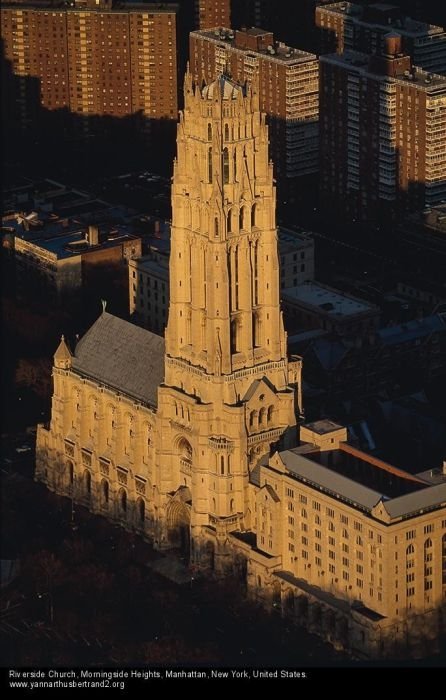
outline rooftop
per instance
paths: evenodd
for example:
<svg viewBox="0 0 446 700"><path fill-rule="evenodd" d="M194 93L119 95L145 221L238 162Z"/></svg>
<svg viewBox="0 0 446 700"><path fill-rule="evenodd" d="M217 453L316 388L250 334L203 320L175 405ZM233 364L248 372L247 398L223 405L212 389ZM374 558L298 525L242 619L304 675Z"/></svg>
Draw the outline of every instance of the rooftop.
<svg viewBox="0 0 446 700"><path fill-rule="evenodd" d="M427 317L406 322L398 325L382 328L376 332L383 345L393 345L406 342L410 342L425 337L431 333L446 332L446 319L444 314L436 314Z"/></svg>
<svg viewBox="0 0 446 700"><path fill-rule="evenodd" d="M346 444L342 444L341 449L327 453L313 452L303 455L299 453L299 448L280 452L279 457L286 470L296 479L305 483L316 490L325 492L339 500L343 500L354 507L369 513L381 502L391 518L411 517L421 511L446 505L446 483L432 485L418 477L391 466ZM328 454L332 454L332 467L324 466L321 462Z"/></svg>
<svg viewBox="0 0 446 700"><path fill-rule="evenodd" d="M55 6L52 1L34 3L30 0L29 2L21 2L20 4L12 2L8 2L2 3L2 8L15 9L29 9L37 11L41 10L50 9L54 12L94 12L119 13L136 11L147 12L152 14L165 13L174 13L178 11L178 4L150 2L124 2L114 1L112 7L107 7L105 3L98 3L97 7L92 4L86 4L76 3L76 5L64 4L61 2L60 6Z"/></svg>
<svg viewBox="0 0 446 700"><path fill-rule="evenodd" d="M132 261L132 265L136 270L138 272L143 272L160 277L164 280L168 280L169 276L169 271L167 265L159 263L158 261L153 259L154 256L148 255L147 256L143 256Z"/></svg>
<svg viewBox="0 0 446 700"><path fill-rule="evenodd" d="M47 238L34 238L34 240L25 239L33 246L49 253L57 260L65 259L87 253L93 250L109 248L119 245L126 241L137 240L136 236L129 234L126 228L119 226L102 228L98 245L89 245L87 241L85 232L79 230L62 235L54 236Z"/></svg>
<svg viewBox="0 0 446 700"><path fill-rule="evenodd" d="M278 226L278 236L279 254L284 254L295 251L298 249L305 248L313 245L312 233L301 231L296 231Z"/></svg>
<svg viewBox="0 0 446 700"><path fill-rule="evenodd" d="M446 91L446 76L428 72L418 67L413 66L411 70L405 70L401 73L395 76L390 76L384 73L377 72L371 68L371 65L377 65L378 56L373 56L357 51L347 49L341 54L328 54L320 56L320 60L324 62L337 64L344 67L349 66L358 72L375 77L384 81L396 81L405 85L412 84L424 90L428 93L434 93Z"/></svg>
<svg viewBox="0 0 446 700"><path fill-rule="evenodd" d="M255 56L265 57L272 61L277 61L289 64L297 64L306 62L310 60L318 60L314 54L295 48L288 46L282 42L274 42L263 48L242 48L236 44L236 35L233 30L226 28L218 28L213 30L199 30L191 32L191 36L204 38L221 46L226 46L236 51ZM270 34L271 33L254 27L244 31L251 36L261 36Z"/></svg>
<svg viewBox="0 0 446 700"><path fill-rule="evenodd" d="M157 388L164 380L164 339L157 335L108 313L104 312L76 345L72 362L73 370L79 374L110 387L132 398L153 407L157 405Z"/></svg>
<svg viewBox="0 0 446 700"><path fill-rule="evenodd" d="M307 423L302 426L320 435L327 434L338 430L344 427L328 419L322 419L311 423Z"/></svg>
<svg viewBox="0 0 446 700"><path fill-rule="evenodd" d="M297 302L311 308L317 308L322 311L331 316L346 317L350 317L368 312L377 311L377 308L368 303L315 282L307 282L300 285L282 290L282 298L286 300Z"/></svg>
<svg viewBox="0 0 446 700"><path fill-rule="evenodd" d="M375 3L365 8L357 4L350 2L337 2L320 7L320 11L325 11L337 14L347 15L353 18L355 23L381 28L384 30L397 29L399 33L410 36L418 36L428 34L435 34L444 32L444 28L434 25L416 20L403 14L400 8L395 5L387 3Z"/></svg>

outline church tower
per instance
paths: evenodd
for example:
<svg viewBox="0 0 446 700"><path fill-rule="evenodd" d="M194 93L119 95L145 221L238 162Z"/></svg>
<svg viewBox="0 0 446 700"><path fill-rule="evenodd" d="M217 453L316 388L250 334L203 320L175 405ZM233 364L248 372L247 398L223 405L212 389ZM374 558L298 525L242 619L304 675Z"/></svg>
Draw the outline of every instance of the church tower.
<svg viewBox="0 0 446 700"><path fill-rule="evenodd" d="M165 511L165 538L184 541L190 528L192 557L198 564L223 552L226 532L250 528L253 515L248 496L248 480L259 459L276 448L293 447L296 439L296 418L301 412L300 386L301 360L288 361L286 337L281 310L275 210L276 198L272 164L268 159L268 131L255 89L241 87L225 76L201 88L194 84L188 72L184 80L185 106L178 125L177 150L172 186L172 222L170 268L170 306L166 335L165 380L158 393L158 482Z"/></svg>

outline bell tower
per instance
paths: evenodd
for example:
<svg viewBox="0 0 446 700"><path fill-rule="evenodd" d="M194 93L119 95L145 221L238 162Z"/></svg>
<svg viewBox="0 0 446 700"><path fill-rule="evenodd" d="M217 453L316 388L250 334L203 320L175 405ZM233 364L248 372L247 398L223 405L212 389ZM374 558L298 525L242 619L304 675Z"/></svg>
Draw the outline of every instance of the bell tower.
<svg viewBox="0 0 446 700"><path fill-rule="evenodd" d="M228 530L249 529L251 515L247 492L248 477L261 456L277 446L289 447L295 444L296 418L301 412L300 360L288 361L279 293L279 274L275 212L276 197L272 164L268 159L268 129L259 108L257 90L238 85L224 75L201 88L194 84L188 72L184 82L185 106L178 125L177 150L172 185L172 222L170 268L170 305L166 336L165 381L159 390L158 411L159 439L158 461L166 526L165 537L184 542L184 526L189 512L192 556L199 563L221 553L221 542Z"/></svg>

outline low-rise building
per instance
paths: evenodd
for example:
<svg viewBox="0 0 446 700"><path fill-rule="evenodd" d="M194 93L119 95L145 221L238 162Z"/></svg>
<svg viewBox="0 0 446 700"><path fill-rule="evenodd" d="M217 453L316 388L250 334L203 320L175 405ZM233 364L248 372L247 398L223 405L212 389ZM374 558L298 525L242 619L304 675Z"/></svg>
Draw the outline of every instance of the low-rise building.
<svg viewBox="0 0 446 700"><path fill-rule="evenodd" d="M282 303L284 311L286 325L289 333L319 328L331 333L335 333L341 336L363 336L374 331L378 326L380 311L376 306L343 292L331 288L318 282L311 281L282 290Z"/></svg>
<svg viewBox="0 0 446 700"><path fill-rule="evenodd" d="M95 269L105 265L114 266L141 255L141 238L129 233L122 227L117 226L100 231L96 225L90 225L87 231L79 230L58 236L33 238L16 236L14 241L18 296L41 294L46 298L61 302L67 297L79 292L86 281L90 281Z"/></svg>

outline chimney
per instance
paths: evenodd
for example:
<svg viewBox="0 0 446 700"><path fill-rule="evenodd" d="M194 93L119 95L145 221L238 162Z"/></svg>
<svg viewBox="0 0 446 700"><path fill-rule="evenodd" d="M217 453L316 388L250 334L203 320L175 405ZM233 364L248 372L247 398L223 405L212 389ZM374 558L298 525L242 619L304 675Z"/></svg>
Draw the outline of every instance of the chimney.
<svg viewBox="0 0 446 700"><path fill-rule="evenodd" d="M99 230L97 225L91 224L88 227L87 234L86 238L89 246L95 246L99 244Z"/></svg>

